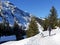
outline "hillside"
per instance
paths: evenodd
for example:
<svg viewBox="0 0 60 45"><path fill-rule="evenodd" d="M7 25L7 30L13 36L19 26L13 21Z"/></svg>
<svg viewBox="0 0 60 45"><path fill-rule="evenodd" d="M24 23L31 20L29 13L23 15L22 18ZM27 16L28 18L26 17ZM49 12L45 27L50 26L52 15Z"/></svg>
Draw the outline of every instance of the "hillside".
<svg viewBox="0 0 60 45"><path fill-rule="evenodd" d="M53 33L51 34L51 36L48 36L48 33L45 33L49 31L46 31L44 33L45 34L45 37L41 37L41 35L39 34L36 35L38 35L25 39L19 41L11 41L0 45L8 45L9 44L9 45L60 45L60 29L58 28L57 29L53 29L53 31L52 31ZM55 33L56 33L56 34ZM54 35L55 34L55 35Z"/></svg>

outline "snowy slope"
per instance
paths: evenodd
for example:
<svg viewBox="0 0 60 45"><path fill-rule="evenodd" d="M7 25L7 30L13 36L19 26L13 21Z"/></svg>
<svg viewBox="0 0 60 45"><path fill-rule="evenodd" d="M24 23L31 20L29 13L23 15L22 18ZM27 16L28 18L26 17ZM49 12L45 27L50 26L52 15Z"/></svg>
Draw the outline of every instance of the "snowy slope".
<svg viewBox="0 0 60 45"><path fill-rule="evenodd" d="M42 36L39 34L38 34L35 36L25 39L18 41L11 41L0 45L9 45L7 44L12 45L60 45L60 29L58 27L56 30L55 28L52 32L54 33L50 34L53 36L40 37ZM43 32L46 34L46 32L49 32L47 31ZM56 35L52 35L55 33L56 33ZM54 30L55 30L55 31L54 32Z"/></svg>
<svg viewBox="0 0 60 45"><path fill-rule="evenodd" d="M12 36L1 36L0 38L0 42L12 40L16 40L16 36L14 35L10 35Z"/></svg>
<svg viewBox="0 0 60 45"><path fill-rule="evenodd" d="M30 38L26 39L25 39L18 41L12 41L1 44L2 45L9 45L7 44L12 45L26 45Z"/></svg>
<svg viewBox="0 0 60 45"><path fill-rule="evenodd" d="M39 32L43 32L43 30L44 30L42 26L37 22Z"/></svg>

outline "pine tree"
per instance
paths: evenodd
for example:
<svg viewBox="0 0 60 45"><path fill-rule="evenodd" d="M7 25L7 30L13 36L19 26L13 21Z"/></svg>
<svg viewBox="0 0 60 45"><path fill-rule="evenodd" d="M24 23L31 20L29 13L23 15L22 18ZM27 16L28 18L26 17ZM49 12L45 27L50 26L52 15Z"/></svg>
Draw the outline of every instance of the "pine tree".
<svg viewBox="0 0 60 45"><path fill-rule="evenodd" d="M55 9L53 5L52 8L50 11L50 15L48 16L49 24L51 27L51 28L55 28L55 25L56 27L58 23L57 22L57 18L58 20L57 15L58 17L56 9Z"/></svg>
<svg viewBox="0 0 60 45"><path fill-rule="evenodd" d="M4 23L0 23L0 36L3 36L5 33L5 29L4 31L5 27L3 24Z"/></svg>
<svg viewBox="0 0 60 45"><path fill-rule="evenodd" d="M25 38L23 37L26 33L25 32L22 28L23 27L19 26L15 21L13 29L14 31L15 36L16 34L16 40L20 40Z"/></svg>
<svg viewBox="0 0 60 45"><path fill-rule="evenodd" d="M14 33L16 36L16 40L18 40L19 36L18 38L18 33L19 27L17 23L15 22L13 27Z"/></svg>
<svg viewBox="0 0 60 45"><path fill-rule="evenodd" d="M2 36L5 35L5 26L2 22L1 25Z"/></svg>
<svg viewBox="0 0 60 45"><path fill-rule="evenodd" d="M44 29L44 31L46 31L49 25L49 21L48 18L45 18L44 22L43 20L43 25L42 25Z"/></svg>
<svg viewBox="0 0 60 45"><path fill-rule="evenodd" d="M2 35L2 30L1 27L2 29L1 25L2 25L0 22L0 38Z"/></svg>
<svg viewBox="0 0 60 45"><path fill-rule="evenodd" d="M5 27L5 33L6 37L8 35L13 35L13 33L10 26L9 27L9 22L6 22Z"/></svg>
<svg viewBox="0 0 60 45"><path fill-rule="evenodd" d="M58 19L58 26L60 29L60 19Z"/></svg>
<svg viewBox="0 0 60 45"><path fill-rule="evenodd" d="M35 35L39 33L37 24L33 16L29 26L29 29L26 31L27 37L30 37Z"/></svg>

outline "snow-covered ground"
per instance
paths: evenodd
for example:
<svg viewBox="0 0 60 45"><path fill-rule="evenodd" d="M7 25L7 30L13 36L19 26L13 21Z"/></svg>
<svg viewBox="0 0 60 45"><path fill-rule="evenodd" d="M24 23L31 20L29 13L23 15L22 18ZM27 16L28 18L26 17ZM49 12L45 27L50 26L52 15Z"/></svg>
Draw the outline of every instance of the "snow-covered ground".
<svg viewBox="0 0 60 45"><path fill-rule="evenodd" d="M52 34L51 32L51 36L48 36L48 31L43 32L45 35L45 37L41 37L41 34L40 33L32 37L28 38L18 41L12 41L1 44L2 45L60 45L60 29L58 27L57 29L53 29Z"/></svg>
<svg viewBox="0 0 60 45"><path fill-rule="evenodd" d="M6 41L15 40L16 40L16 36L14 35L10 35L12 36L4 36L0 37L0 42Z"/></svg>

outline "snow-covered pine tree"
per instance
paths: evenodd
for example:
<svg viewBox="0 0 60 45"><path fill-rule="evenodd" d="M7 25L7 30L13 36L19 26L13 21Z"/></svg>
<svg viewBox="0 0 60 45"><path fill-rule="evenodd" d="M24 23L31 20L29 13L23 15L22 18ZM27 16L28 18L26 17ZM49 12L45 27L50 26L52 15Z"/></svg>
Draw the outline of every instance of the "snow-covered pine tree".
<svg viewBox="0 0 60 45"><path fill-rule="evenodd" d="M27 37L31 37L39 33L38 27L36 22L33 16L31 19L31 20L28 30L26 31Z"/></svg>

